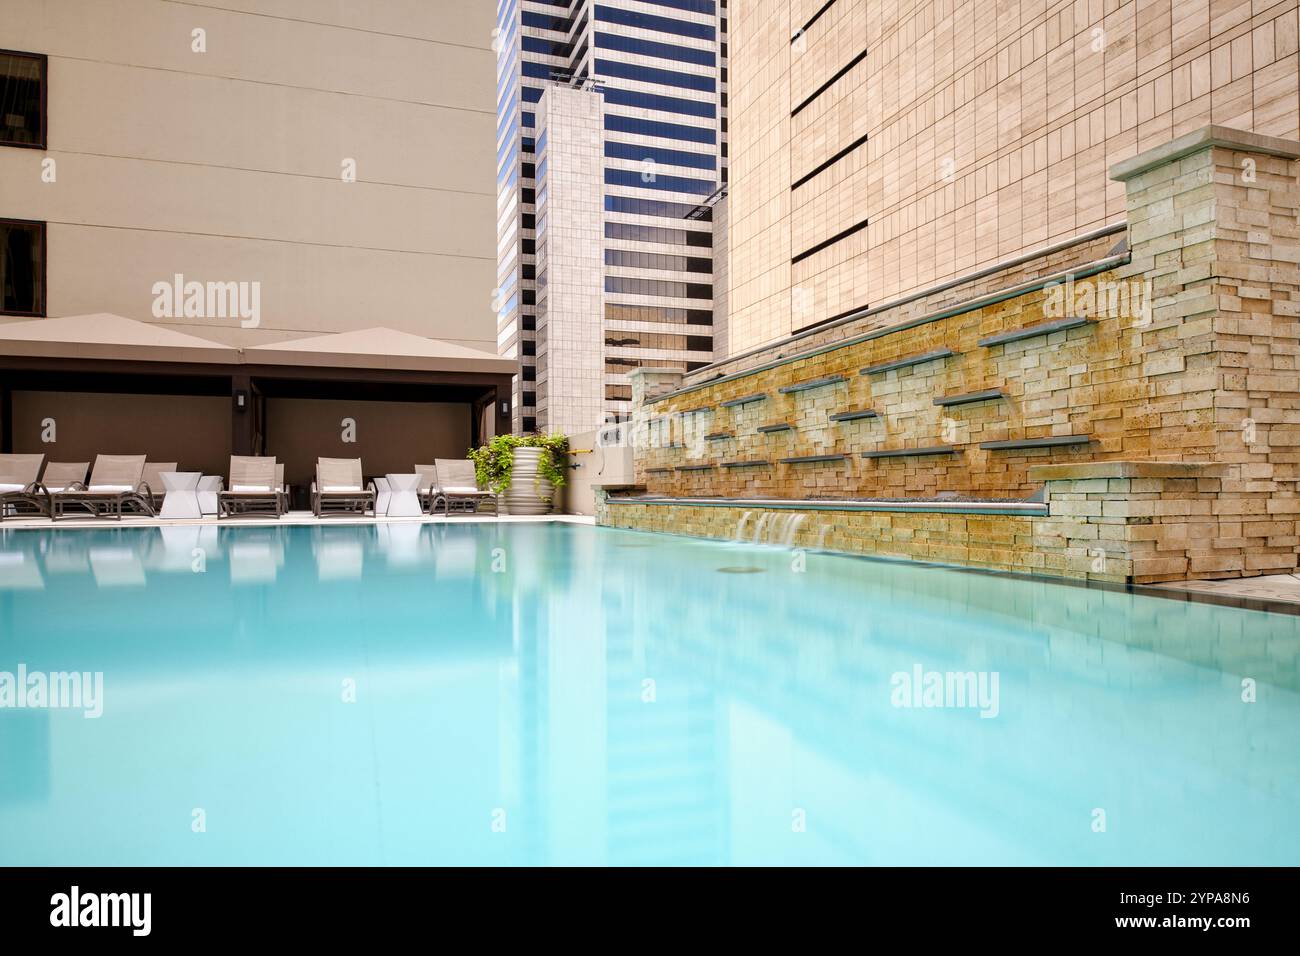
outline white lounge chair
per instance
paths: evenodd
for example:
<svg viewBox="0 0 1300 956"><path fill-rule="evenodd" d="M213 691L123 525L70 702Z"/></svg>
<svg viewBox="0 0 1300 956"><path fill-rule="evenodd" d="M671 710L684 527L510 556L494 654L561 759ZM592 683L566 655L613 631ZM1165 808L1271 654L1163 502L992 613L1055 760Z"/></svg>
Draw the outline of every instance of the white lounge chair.
<svg viewBox="0 0 1300 956"><path fill-rule="evenodd" d="M311 486L312 512L317 516L373 513L376 491L374 483L364 483L361 459L318 458L316 477Z"/></svg>
<svg viewBox="0 0 1300 956"><path fill-rule="evenodd" d="M39 483L40 473L46 457L42 454L0 454L0 522L8 515L17 516L28 510L37 514L47 514L48 498L40 488Z"/></svg>
<svg viewBox="0 0 1300 956"><path fill-rule="evenodd" d="M495 492L478 488L474 464L468 460L435 459L435 481L431 498L430 513L435 513L440 501L445 515L449 513L453 504L469 505L475 513L482 503L491 501L494 511L498 511L498 500Z"/></svg>
<svg viewBox="0 0 1300 956"><path fill-rule="evenodd" d="M146 455L126 456L98 455L96 459L88 482L74 481L58 492L47 485L51 520L65 517L69 504L84 507L93 517L113 517L120 520L128 506L150 516L155 515L152 499L152 491L143 478Z"/></svg>

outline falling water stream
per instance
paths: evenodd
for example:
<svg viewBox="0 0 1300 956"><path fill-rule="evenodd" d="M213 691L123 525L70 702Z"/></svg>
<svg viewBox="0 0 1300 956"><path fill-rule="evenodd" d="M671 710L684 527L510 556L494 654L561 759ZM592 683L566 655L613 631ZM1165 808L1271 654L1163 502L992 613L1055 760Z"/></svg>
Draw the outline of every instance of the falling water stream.
<svg viewBox="0 0 1300 956"><path fill-rule="evenodd" d="M746 536L754 511L745 511L738 521L733 537L733 541L793 547L795 536L807 518L806 514L794 512L763 512L754 524L752 533ZM823 540L827 529L823 527L819 541Z"/></svg>

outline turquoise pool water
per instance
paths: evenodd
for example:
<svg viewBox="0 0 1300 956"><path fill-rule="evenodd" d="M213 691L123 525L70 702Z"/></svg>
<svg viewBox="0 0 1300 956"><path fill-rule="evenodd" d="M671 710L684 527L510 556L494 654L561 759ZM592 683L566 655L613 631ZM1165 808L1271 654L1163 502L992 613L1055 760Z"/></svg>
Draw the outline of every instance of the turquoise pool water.
<svg viewBox="0 0 1300 956"><path fill-rule="evenodd" d="M1300 618L916 566L569 525L480 522L423 525L0 531L0 673L102 672L102 717L74 709L0 707L0 864L1300 864ZM902 683L919 674L972 674L975 698L924 697ZM1255 680L1254 703L1243 702L1243 677Z"/></svg>

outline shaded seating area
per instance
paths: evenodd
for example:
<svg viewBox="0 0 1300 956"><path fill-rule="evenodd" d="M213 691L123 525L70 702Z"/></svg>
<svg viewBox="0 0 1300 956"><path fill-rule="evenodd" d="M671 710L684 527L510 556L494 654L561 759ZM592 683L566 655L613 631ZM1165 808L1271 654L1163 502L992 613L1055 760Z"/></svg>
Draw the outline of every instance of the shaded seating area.
<svg viewBox="0 0 1300 956"><path fill-rule="evenodd" d="M184 491L197 496L201 515L272 515L293 509L343 513L373 513L378 479L414 473L410 462L455 456L510 428L511 375L517 365L495 354L383 327L235 347L153 323L100 313L0 324L0 454L31 455L57 448L61 459L92 461L103 452L145 458L145 470L113 484L147 485L149 506L160 508L164 472L200 476L198 486ZM88 495L87 468L49 484L52 468L46 464L39 487L30 487L28 470L5 477L3 518L49 512L51 492L62 492L58 517L91 512L71 492L98 503L107 497ZM270 483L237 481L228 464L233 458L272 458L280 472ZM322 482L317 459L364 460L370 471ZM432 505L433 474L421 473L416 492L426 512ZM121 515L146 512L132 500L122 500ZM253 487L258 490L238 493L235 485ZM118 517L115 501L107 509Z"/></svg>

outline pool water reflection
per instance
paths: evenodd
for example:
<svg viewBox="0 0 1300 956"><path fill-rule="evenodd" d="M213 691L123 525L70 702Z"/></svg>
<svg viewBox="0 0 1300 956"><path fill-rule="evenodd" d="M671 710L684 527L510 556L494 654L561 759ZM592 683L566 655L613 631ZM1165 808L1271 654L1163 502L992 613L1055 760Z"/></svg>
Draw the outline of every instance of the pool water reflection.
<svg viewBox="0 0 1300 956"><path fill-rule="evenodd" d="M1300 618L1016 579L832 556L569 525L473 523L0 531L0 672L103 672L103 717L88 720L72 710L0 709L0 864L462 863L1297 864L1300 827ZM968 706L898 706L895 674L996 674L996 715Z"/></svg>

